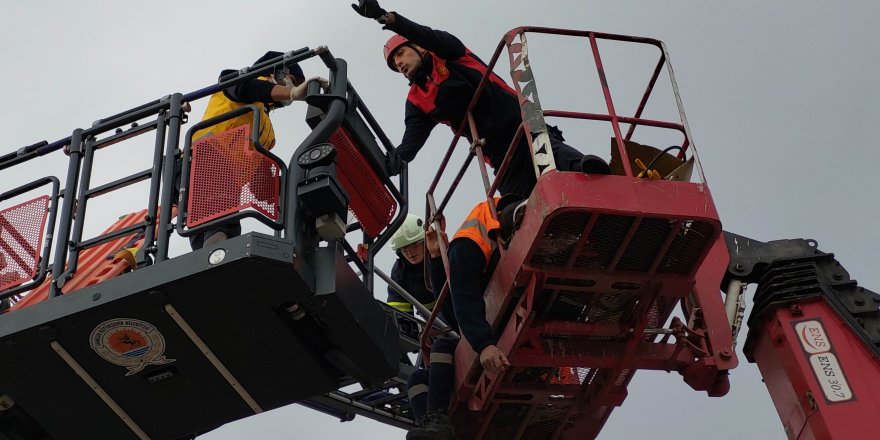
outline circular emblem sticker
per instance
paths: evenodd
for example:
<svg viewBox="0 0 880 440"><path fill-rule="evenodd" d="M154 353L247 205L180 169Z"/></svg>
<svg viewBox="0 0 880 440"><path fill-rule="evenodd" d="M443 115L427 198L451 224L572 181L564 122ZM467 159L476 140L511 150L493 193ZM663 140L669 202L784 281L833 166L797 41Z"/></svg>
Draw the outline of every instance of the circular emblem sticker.
<svg viewBox="0 0 880 440"><path fill-rule="evenodd" d="M104 322L95 327L90 335L90 346L101 357L107 361L128 368L127 377L139 372L149 365L159 365L174 362L176 359L167 359L164 354L165 348L165 342L164 338L154 325L141 320L125 318L116 318Z"/></svg>

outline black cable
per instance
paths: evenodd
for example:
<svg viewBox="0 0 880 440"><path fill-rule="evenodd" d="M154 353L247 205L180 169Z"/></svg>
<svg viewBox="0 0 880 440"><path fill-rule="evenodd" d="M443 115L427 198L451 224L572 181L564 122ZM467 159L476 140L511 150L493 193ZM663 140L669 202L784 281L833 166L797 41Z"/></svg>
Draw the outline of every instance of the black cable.
<svg viewBox="0 0 880 440"><path fill-rule="evenodd" d="M646 170L650 170L656 161L666 153L672 150L676 149L680 151L683 157L685 153L682 147L674 145L667 148L662 151L655 156L649 163L646 167Z"/></svg>

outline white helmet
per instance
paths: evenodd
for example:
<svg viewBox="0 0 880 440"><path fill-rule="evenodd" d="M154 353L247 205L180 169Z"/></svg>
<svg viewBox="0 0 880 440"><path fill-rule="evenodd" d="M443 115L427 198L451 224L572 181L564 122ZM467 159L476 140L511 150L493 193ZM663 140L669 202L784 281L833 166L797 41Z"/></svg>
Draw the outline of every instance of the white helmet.
<svg viewBox="0 0 880 440"><path fill-rule="evenodd" d="M397 251L404 247L422 240L424 240L425 236L424 224L421 218L413 214L408 214L403 223L393 235L391 239L391 246L392 250Z"/></svg>

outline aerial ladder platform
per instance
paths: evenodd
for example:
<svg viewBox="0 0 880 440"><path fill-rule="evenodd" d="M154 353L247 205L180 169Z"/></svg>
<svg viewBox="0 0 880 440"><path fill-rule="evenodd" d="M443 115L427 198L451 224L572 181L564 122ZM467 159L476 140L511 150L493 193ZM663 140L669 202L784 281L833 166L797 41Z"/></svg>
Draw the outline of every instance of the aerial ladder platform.
<svg viewBox="0 0 880 440"><path fill-rule="evenodd" d="M175 93L74 131L69 138L27 146L0 158L0 171L61 150L68 156L67 174L46 176L0 193L0 385L0 438L23 440L99 438L128 439L190 439L232 421L295 402L346 421L358 415L404 429L416 425L404 389L410 373L427 362L432 338L449 331L434 315L426 320L394 310L373 298L374 274L386 278L373 260L409 211L406 164L393 181L393 146L348 80L346 62L322 48L296 50L225 77L216 84L188 94ZM760 243L725 233L697 157L665 46L659 40L596 32L524 27L508 31L492 57L488 76L505 48L524 121L507 154L522 136L530 144L538 183L526 203L517 233L502 255L486 292L487 318L512 366L498 376L486 373L464 337L455 352L456 384L449 412L460 439L596 439L614 409L627 399L629 383L638 370L676 371L690 388L716 397L728 393L728 371L737 366L734 341L742 320L742 285L759 284L745 355L760 367L790 438L855 438L874 429L866 423L876 411L872 390L878 351L877 295L857 285L831 256L809 241ZM324 94L313 84L308 95L307 134L289 160L284 161L258 143L259 110L251 105L191 126L185 133L187 103L282 67L319 58L328 70L331 86ZM598 75L604 112L594 113L545 109L540 101L525 34L541 34L585 40ZM611 126L611 176L558 171L551 153L545 118L597 121ZM427 195L426 219L437 229L466 169L476 161L491 205L504 165L492 182L484 165L479 133L463 119ZM603 41L653 48L657 56L638 105L624 116L613 100L600 49ZM97 186L90 183L97 154L149 133L154 136L153 160L144 170ZM127 214L94 238L83 235L90 200L145 181L150 189L142 210ZM170 258L171 235L189 236L249 217L271 229L269 233L253 232ZM663 71L669 79L678 120L647 119L645 111ZM440 197L438 186L465 129L475 141L447 192ZM248 113L253 123L195 140L196 131ZM639 127L677 132L678 143L661 151ZM435 311L450 294L445 285Z"/></svg>
<svg viewBox="0 0 880 440"><path fill-rule="evenodd" d="M512 81L519 98L523 123L508 150L508 157L522 136L531 147L538 182L524 207L521 225L501 257L485 292L486 317L512 366L497 376L481 368L477 355L463 337L455 352L456 386L449 414L460 439L596 439L612 411L628 397L628 385L637 370L676 371L692 389L722 397L729 389L727 372L738 364L719 286L728 260L717 210L695 154L665 46L659 40L585 31L527 27L508 31L489 63L490 71L506 48ZM588 113L544 108L538 96L539 89L530 56L527 34L579 39L596 68L605 113ZM545 117L605 122L611 125L611 176L557 170L552 156ZM438 231L444 212L464 172L476 156L490 205L507 160L491 183L482 158L482 146L470 115L462 123L428 194L428 216ZM624 115L613 100L603 66L600 45L608 41L655 48L654 70L645 73L645 90L637 107ZM665 70L669 78L679 121L653 120L643 115L659 77ZM678 133L681 142L663 151L636 136L644 126ZM467 129L474 142L467 160L456 170L449 166L455 144ZM458 172L446 194L436 194L443 172ZM657 172L655 180L639 175L639 166ZM430 338L423 337L423 348L430 349ZM571 77L572 84L583 84L579 78ZM440 302L449 295L446 288Z"/></svg>
<svg viewBox="0 0 880 440"><path fill-rule="evenodd" d="M754 305L747 322L748 334L743 350L747 360L758 366L788 439L865 439L880 438L880 429L874 420L880 406L877 395L880 372L880 294L858 285L833 254L819 250L816 240L792 239L764 242L725 232L725 237L731 257L723 283L734 332L739 329L743 318L743 285L755 284Z"/></svg>
<svg viewBox="0 0 880 440"><path fill-rule="evenodd" d="M324 48L296 50L222 78L217 84L185 95L176 93L102 120L55 143L41 142L0 157L0 169L29 165L31 160L61 150L69 157L66 176L47 176L0 193L0 253L2 257L0 298L13 304L0 318L0 439L185 439L248 416L295 402L348 420L356 414L386 418L402 427L412 426L411 417L391 415L336 393L343 387L391 387L406 379L399 377L401 353L415 348L416 342L401 340L395 315L372 296L372 260L402 220L407 206L405 172L397 183L392 181L384 160L393 148L347 79L347 64ZM262 111L251 105L194 125L183 134L188 103L245 81L312 58L321 60L329 73L332 89L323 93L312 84L307 134L289 162L279 159L260 145L257 130ZM142 181L150 186L143 210L125 216L96 237L83 237L89 202ZM141 171L101 185L92 185L96 156L124 147L128 139L153 136L153 160ZM192 236L208 228L250 217L270 227L271 233L252 232L169 259L170 235ZM253 115L252 124L193 141L195 131L243 114ZM344 239L346 233L362 236L354 246ZM358 221L346 223L350 208ZM400 398L385 400L401 408Z"/></svg>

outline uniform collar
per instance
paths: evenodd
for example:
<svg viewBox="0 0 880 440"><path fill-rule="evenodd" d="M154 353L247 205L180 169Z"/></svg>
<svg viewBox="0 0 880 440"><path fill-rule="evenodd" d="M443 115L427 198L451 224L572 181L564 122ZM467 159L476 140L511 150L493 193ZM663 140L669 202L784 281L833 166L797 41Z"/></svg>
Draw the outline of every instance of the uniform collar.
<svg viewBox="0 0 880 440"><path fill-rule="evenodd" d="M410 81L410 85L416 84L415 85L424 90L430 77L429 74L433 69L434 66L433 57L430 52L426 52L421 61L419 68L415 75L414 79Z"/></svg>

